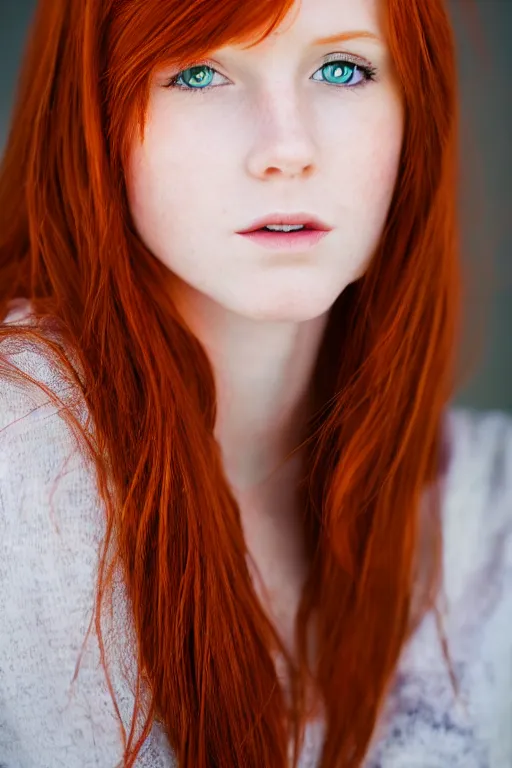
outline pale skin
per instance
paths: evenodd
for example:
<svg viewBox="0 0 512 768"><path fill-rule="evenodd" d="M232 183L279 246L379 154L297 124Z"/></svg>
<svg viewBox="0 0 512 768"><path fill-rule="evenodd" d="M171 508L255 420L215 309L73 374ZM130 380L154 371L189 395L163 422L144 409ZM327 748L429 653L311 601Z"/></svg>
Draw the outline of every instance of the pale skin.
<svg viewBox="0 0 512 768"><path fill-rule="evenodd" d="M395 185L403 136L403 107L376 0L306 0L265 42L245 51L242 46L221 48L210 55L201 75L209 74L206 92L190 93L197 81L189 78L174 88L165 87L178 70L158 71L153 78L144 141L133 144L127 176L130 207L138 233L147 246L169 269L169 289L182 315L207 350L216 376L218 415L214 433L221 449L226 475L239 503L247 545L270 591L270 607L289 648L296 608L307 569L295 495L300 458L284 461L297 442L306 414L304 400L330 309L345 288L364 274L380 238ZM267 213L306 211L324 220L333 230L311 250L293 255L273 254L236 233ZM329 54L349 55L378 70L374 80L357 86L364 78L352 61L347 64L353 76L342 85L325 71L325 59ZM312 45L318 38L364 29L379 39L356 38L322 45Z"/></svg>

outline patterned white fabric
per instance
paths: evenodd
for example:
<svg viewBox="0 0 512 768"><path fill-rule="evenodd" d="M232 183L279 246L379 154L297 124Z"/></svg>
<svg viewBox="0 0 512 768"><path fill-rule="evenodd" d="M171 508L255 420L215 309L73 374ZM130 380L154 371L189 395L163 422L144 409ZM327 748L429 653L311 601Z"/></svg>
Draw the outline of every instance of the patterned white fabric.
<svg viewBox="0 0 512 768"><path fill-rule="evenodd" d="M99 659L99 651L94 632L85 648L79 675L73 684L76 664L91 617L100 544L104 532L102 510L91 467L76 452L70 456L70 431L41 392L1 379L0 394L0 768L115 768L122 758L121 733ZM484 413L454 407L446 412L450 451L443 490L444 558L449 611L446 625L451 652L461 687L460 701L455 701L432 615L427 616L405 651L385 711L364 768L512 768L512 417L498 410ZM173 768L177 765L164 733L156 722L137 762L138 768ZM70 394L37 350L28 346L11 360L65 398ZM300 768L319 766L323 724L319 722L309 729ZM130 723L134 694L119 673L113 680L125 727ZM26 306L22 302L12 307L8 322L26 323ZM118 596L118 610L127 610L121 590Z"/></svg>

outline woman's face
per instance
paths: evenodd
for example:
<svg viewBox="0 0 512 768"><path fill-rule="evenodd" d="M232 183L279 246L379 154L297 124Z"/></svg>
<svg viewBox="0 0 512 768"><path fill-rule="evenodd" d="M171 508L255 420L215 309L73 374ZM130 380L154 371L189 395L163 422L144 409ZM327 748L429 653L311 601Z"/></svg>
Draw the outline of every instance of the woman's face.
<svg viewBox="0 0 512 768"><path fill-rule="evenodd" d="M128 198L137 232L152 253L169 268L170 287L180 301L213 302L227 310L252 319L304 321L327 312L345 287L363 274L378 243L384 225L396 179L403 134L402 101L383 33L378 0L303 0L297 14L287 19L278 31L251 50L232 46L216 50L207 63L182 72L174 89L167 86L177 70L161 71L153 78L144 141L133 144L127 170ZM307 212L323 220L332 230L312 248L286 252L268 250L237 233L257 219L273 213ZM379 39L355 37L349 40L314 44L319 38L365 30ZM364 67L375 69L374 80L366 78ZM332 59L350 59L334 65Z"/></svg>

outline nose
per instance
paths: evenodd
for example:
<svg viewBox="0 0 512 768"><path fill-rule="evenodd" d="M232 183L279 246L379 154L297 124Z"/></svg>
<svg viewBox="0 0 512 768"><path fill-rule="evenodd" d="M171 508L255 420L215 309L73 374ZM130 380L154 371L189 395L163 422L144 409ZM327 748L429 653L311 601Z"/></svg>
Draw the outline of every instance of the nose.
<svg viewBox="0 0 512 768"><path fill-rule="evenodd" d="M254 140L247 157L247 168L249 173L259 179L272 178L277 176L290 177L313 174L316 166L316 149L306 115L297 100L291 99L288 93L284 98L282 94L277 96L271 101L267 100L265 107L258 109L258 118L255 123Z"/></svg>

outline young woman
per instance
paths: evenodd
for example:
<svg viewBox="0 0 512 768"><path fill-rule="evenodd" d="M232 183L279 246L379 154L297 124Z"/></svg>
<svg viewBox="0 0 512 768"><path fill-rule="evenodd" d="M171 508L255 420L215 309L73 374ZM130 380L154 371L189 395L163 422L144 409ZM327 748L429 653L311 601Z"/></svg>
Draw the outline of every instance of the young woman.
<svg viewBox="0 0 512 768"><path fill-rule="evenodd" d="M258 0L40 0L23 69L12 126L0 173L0 607L0 763L9 768L149 766L153 768L428 767L510 766L512 619L512 419L500 412L480 414L447 406L460 380L456 363L461 315L457 203L457 92L453 37L443 0Z"/></svg>

